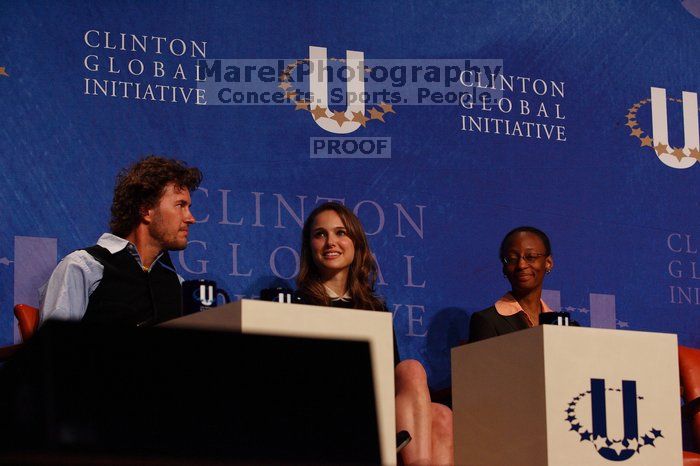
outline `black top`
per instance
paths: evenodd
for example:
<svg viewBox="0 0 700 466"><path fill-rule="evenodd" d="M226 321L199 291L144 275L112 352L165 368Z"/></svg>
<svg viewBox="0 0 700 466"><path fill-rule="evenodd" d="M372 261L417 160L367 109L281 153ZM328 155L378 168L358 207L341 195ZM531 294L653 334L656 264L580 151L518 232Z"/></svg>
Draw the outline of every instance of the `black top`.
<svg viewBox="0 0 700 466"><path fill-rule="evenodd" d="M144 271L127 248L113 254L103 247L95 245L84 250L91 254L104 268L103 276L95 291L91 294L83 321L92 323L109 324L119 324L131 326L149 326L182 316L182 294L179 279L167 252L154 264L149 272Z"/></svg>
<svg viewBox="0 0 700 466"><path fill-rule="evenodd" d="M338 299L331 299L330 307L363 310L355 305L354 301L337 298ZM394 366L398 365L400 358L396 338L393 329L393 324L392 327L392 336L394 355ZM302 304L313 305L317 305L317 303L313 302L301 291L297 291L296 295L300 300ZM384 304L382 309L377 312L390 312Z"/></svg>
<svg viewBox="0 0 700 466"><path fill-rule="evenodd" d="M498 313L494 305L484 310L473 313L470 320L469 333L469 342L471 343L493 337L510 333L529 328L528 324L519 313L511 316L504 316Z"/></svg>

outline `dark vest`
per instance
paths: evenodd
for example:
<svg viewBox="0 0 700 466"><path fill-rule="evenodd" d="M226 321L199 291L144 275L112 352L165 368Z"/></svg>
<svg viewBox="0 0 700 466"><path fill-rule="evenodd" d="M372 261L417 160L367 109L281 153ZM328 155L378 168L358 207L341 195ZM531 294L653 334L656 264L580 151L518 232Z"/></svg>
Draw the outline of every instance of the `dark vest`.
<svg viewBox="0 0 700 466"><path fill-rule="evenodd" d="M149 272L144 271L126 247L113 255L103 247L96 245L85 249L96 260L104 267L103 277L95 291L91 294L83 321L102 324L117 324L131 326L149 326L182 316L182 295L180 283L168 253L164 253Z"/></svg>

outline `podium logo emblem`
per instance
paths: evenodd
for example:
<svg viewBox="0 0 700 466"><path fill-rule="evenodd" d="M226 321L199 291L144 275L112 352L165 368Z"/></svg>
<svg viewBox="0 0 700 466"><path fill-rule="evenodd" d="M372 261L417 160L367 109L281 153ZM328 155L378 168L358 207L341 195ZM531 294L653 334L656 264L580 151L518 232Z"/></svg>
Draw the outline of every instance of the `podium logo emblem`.
<svg viewBox="0 0 700 466"><path fill-rule="evenodd" d="M637 395L636 381L628 380L622 380L622 387L606 388L604 379L591 378L590 383L590 389L573 397L567 406L565 420L569 425L569 430L577 434L580 438L580 442L587 442L591 443L599 455L610 461L624 461L641 452L644 447L649 446L656 447L655 443L659 438L663 438L662 430L653 427L640 437L638 422L638 402L643 401L645 397ZM606 404L606 399L614 399L621 396L622 407L623 433L621 438L613 438L608 431L608 408ZM584 405L590 405L590 413L583 413ZM585 425L584 417L590 417L590 425ZM610 409L620 409L619 405L615 407L610 405Z"/></svg>

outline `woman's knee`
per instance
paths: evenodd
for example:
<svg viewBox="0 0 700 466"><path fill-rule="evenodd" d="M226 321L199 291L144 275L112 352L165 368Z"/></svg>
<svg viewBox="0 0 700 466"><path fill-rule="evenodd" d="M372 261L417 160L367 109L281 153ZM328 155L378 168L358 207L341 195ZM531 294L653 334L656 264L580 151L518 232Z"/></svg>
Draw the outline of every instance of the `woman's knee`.
<svg viewBox="0 0 700 466"><path fill-rule="evenodd" d="M397 390L402 387L411 386L416 386L427 389L427 375L423 366L419 361L411 359L402 361L398 364L395 370L395 374Z"/></svg>
<svg viewBox="0 0 700 466"><path fill-rule="evenodd" d="M453 414L450 408L444 405L437 403L431 403L432 425L433 433L440 435L441 437L452 436L453 428Z"/></svg>

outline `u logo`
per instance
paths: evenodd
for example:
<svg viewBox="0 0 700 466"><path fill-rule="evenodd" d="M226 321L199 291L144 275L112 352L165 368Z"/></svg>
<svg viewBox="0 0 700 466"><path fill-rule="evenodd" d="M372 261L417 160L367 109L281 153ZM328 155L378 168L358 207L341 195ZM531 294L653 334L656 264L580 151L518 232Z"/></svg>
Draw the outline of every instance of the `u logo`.
<svg viewBox="0 0 700 466"><path fill-rule="evenodd" d="M691 167L698 160L692 155L700 149L700 131L698 121L698 104L697 93L684 91L682 95L684 131L684 146L680 148L674 148L669 145L666 90L662 88L651 87L651 94L653 139L653 144L659 159L666 165L673 168L682 169ZM667 153L668 148L672 150L674 154Z"/></svg>
<svg viewBox="0 0 700 466"><path fill-rule="evenodd" d="M569 429L579 436L579 442L590 442L600 456L610 461L624 461L639 453L643 447L649 446L656 447L655 443L660 438L665 438L661 430L654 427L641 435L639 431L638 410L638 400L644 400L643 396L638 396L636 381L623 380L621 388L606 388L604 379L591 378L590 383L590 389L573 397L565 411ZM606 402L606 394L616 395L621 392L623 428L623 434L618 438L611 438L608 429L608 412ZM586 416L579 416L580 411L586 412L588 405L590 401L590 426L585 420ZM608 402L612 397L607 396ZM612 399L619 399L615 395Z"/></svg>
<svg viewBox="0 0 700 466"><path fill-rule="evenodd" d="M199 300L202 305L207 306L211 306L214 302L214 287L209 285L201 284L200 287L200 298Z"/></svg>
<svg viewBox="0 0 700 466"><path fill-rule="evenodd" d="M324 130L338 134L348 134L357 130L361 124L353 120L353 115L359 113L364 115L365 105L361 97L364 93L365 88L364 77L364 53L356 51L346 51L346 64L348 71L346 98L348 104L344 113L347 120L340 123L331 117L335 116L329 109L328 99L327 60L327 50L323 47L309 46L309 56L311 64L310 83L310 91L313 98L311 105L312 112L318 108L326 117L314 118L315 122Z"/></svg>
<svg viewBox="0 0 700 466"><path fill-rule="evenodd" d="M622 387L623 421L624 431L624 436L623 443L634 444L638 443L638 422L636 381L623 381L622 380ZM599 438L608 439L607 424L607 414L605 392L605 383L604 379L591 379L591 397L592 433L594 441ZM634 455L635 450L627 448L623 449L618 452L608 446L604 446L597 450L600 455L609 460L616 461L623 461Z"/></svg>

